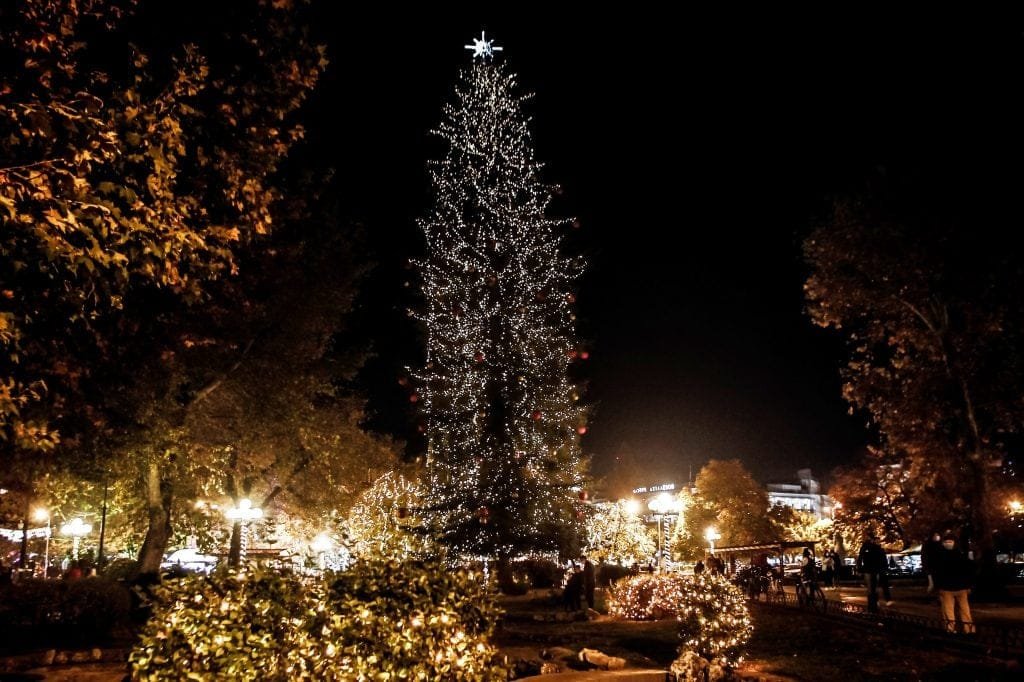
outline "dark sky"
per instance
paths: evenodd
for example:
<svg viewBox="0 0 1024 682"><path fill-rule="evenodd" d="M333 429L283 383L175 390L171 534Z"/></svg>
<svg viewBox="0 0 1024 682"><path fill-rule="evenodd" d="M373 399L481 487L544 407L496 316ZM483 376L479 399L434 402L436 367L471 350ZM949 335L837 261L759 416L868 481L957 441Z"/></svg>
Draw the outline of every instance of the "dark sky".
<svg viewBox="0 0 1024 682"><path fill-rule="evenodd" d="M812 327L802 310L799 240L823 213L829 196L859 188L866 179L896 169L929 177L985 175L1020 162L1021 31L960 17L930 24L887 16L759 15L677 18L620 11L568 17L532 12L527 19L464 14L456 18L323 16L317 27L330 46L332 63L315 106L310 139L341 173L339 192L346 217L364 223L378 266L363 296L363 320L379 354L365 372L378 427L414 437L416 420L397 379L404 365L422 362L416 330L403 313L411 298L402 264L422 246L413 222L429 205L425 160L444 152L429 135L469 53L461 48L484 28L505 50L502 56L536 97L530 104L538 157L548 163L545 179L566 188L554 209L582 220L569 245L587 255L590 265L579 295L580 330L593 352L585 373L593 415L583 444L599 472L607 471L617 454L626 451L649 466L651 483L665 476L680 480L711 458L740 458L761 480L790 476L806 465L823 474L857 455L866 441L863 420L849 417L838 392L842 346L832 334Z"/></svg>

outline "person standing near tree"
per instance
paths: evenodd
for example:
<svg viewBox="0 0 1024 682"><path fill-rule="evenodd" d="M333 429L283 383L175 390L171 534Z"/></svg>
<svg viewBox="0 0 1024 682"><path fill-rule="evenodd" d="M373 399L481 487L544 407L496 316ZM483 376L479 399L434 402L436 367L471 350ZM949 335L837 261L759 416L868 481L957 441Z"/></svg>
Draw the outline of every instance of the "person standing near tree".
<svg viewBox="0 0 1024 682"><path fill-rule="evenodd" d="M596 575L594 566L587 556L583 556L583 582L585 598L589 608L593 610L595 602Z"/></svg>
<svg viewBox="0 0 1024 682"><path fill-rule="evenodd" d="M948 632L955 632L957 623L955 611L959 609L959 617L963 624L964 634L976 632L970 610L968 596L974 580L974 562L956 547L956 537L950 532L943 536L940 550L934 554L930 561L934 585L938 591L942 615Z"/></svg>
<svg viewBox="0 0 1024 682"><path fill-rule="evenodd" d="M921 559L922 570L926 574L928 582L927 592L930 593L935 590L933 574L935 562L938 554L943 550L941 534L937 531L932 534L930 539L925 541L922 546Z"/></svg>
<svg viewBox="0 0 1024 682"><path fill-rule="evenodd" d="M885 552L877 542L875 536L871 531L864 535L864 540L857 558L857 569L863 576L867 590L868 610L873 613L878 611L878 588L887 569L887 564ZM884 585L887 603L891 603L891 596L888 592L887 581Z"/></svg>

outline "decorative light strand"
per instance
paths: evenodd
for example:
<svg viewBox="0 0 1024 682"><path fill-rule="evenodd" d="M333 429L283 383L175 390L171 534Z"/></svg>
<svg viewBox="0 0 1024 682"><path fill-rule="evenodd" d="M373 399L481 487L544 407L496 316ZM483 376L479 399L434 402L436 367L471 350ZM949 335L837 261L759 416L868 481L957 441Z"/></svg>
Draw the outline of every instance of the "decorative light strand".
<svg viewBox="0 0 1024 682"><path fill-rule="evenodd" d="M437 134L449 144L446 157L429 165L435 193L435 205L419 223L428 244L425 258L418 262L425 302L424 309L414 313L427 327L426 366L414 375L418 384L415 401L422 399L428 439L427 518L441 539L461 554L508 558L524 551L549 549L566 526L578 533L581 525L574 491L583 484L584 472L578 445L585 418L577 389L568 378L569 365L579 356L573 328L574 284L583 262L560 255L560 229L568 222L545 216L554 189L541 181L522 104L526 97L515 92L515 77L502 66L479 61L462 72L454 104L446 106Z"/></svg>

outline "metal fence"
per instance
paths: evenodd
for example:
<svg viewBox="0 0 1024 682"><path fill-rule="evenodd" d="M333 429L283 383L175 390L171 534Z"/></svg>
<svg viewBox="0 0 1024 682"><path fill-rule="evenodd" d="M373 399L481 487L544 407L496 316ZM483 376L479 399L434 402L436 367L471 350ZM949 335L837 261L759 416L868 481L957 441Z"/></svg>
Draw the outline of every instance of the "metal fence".
<svg viewBox="0 0 1024 682"><path fill-rule="evenodd" d="M863 605L825 599L804 600L794 593L771 591L754 600L766 604L808 610L829 617L860 625L881 626L892 632L941 640L947 645L1007 657L1024 656L1024 627L1009 624L975 623L973 633L948 631L945 620L890 610L871 612Z"/></svg>

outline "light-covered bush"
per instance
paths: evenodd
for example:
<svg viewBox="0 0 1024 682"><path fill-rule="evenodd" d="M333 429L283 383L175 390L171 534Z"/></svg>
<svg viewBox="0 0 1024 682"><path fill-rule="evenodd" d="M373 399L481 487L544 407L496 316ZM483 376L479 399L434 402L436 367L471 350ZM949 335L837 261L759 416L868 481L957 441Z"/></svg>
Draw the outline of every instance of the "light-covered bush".
<svg viewBox="0 0 1024 682"><path fill-rule="evenodd" d="M393 679L506 680L509 672L498 661L496 648L489 641L500 614L481 574L461 569L451 569L436 561L369 561L356 563L350 570L338 575L330 587L332 604L341 618L325 624L345 645L345 654L352 657L352 669L357 672L372 667L382 675L390 673Z"/></svg>
<svg viewBox="0 0 1024 682"><path fill-rule="evenodd" d="M289 679L291 651L306 644L313 616L324 606L326 591L322 585L305 586L296 577L257 572L243 573L231 572L209 576L191 576L152 587L152 614L129 657L134 680L226 679L244 681Z"/></svg>
<svg viewBox="0 0 1024 682"><path fill-rule="evenodd" d="M670 573L635 576L616 582L609 595L609 613L615 617L633 620L650 620L674 617L680 622L681 652L693 651L711 663L728 668L736 666L742 659L742 651L753 630L743 592L722 576L709 573L688 577Z"/></svg>
<svg viewBox="0 0 1024 682"><path fill-rule="evenodd" d="M129 658L135 680L217 679L246 680L377 680L396 679L507 680L507 669L498 662L496 650L489 640L499 613L478 576L434 562L360 562L328 582L305 583L296 577L265 573L231 573L184 579L155 588L153 615Z"/></svg>
<svg viewBox="0 0 1024 682"><path fill-rule="evenodd" d="M673 573L641 574L620 580L612 584L607 601L608 613L614 617L631 620L657 620L675 616L683 602L689 581L686 577Z"/></svg>

